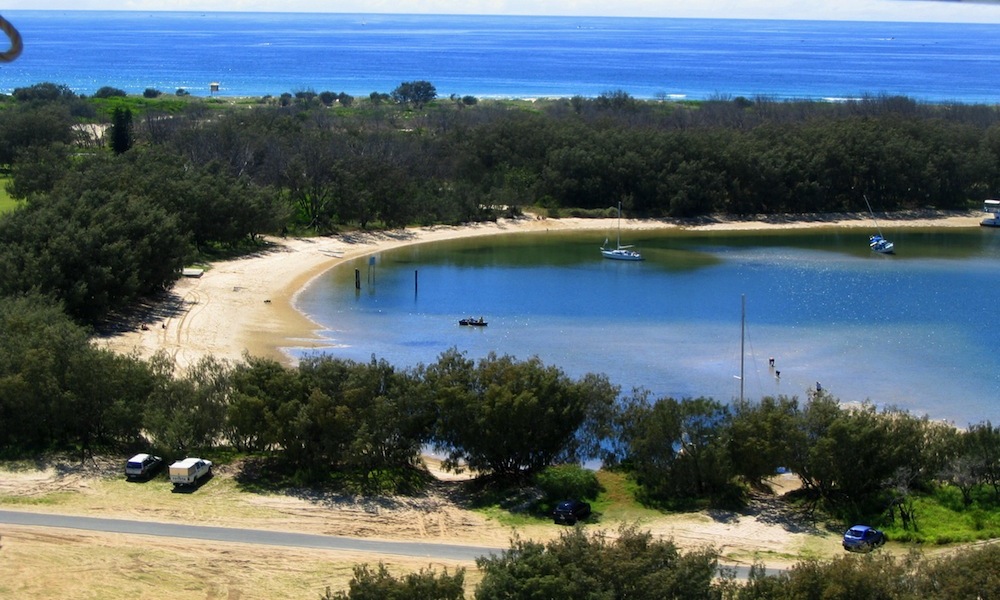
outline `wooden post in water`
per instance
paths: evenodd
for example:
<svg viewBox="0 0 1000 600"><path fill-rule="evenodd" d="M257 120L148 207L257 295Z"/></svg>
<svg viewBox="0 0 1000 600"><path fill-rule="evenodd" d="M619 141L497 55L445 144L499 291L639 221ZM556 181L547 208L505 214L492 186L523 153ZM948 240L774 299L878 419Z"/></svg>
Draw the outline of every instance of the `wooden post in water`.
<svg viewBox="0 0 1000 600"><path fill-rule="evenodd" d="M361 289L360 280L360 269L355 269L355 286L356 290L360 290Z"/></svg>
<svg viewBox="0 0 1000 600"><path fill-rule="evenodd" d="M416 298L418 291L418 270L414 269L414 292Z"/></svg>

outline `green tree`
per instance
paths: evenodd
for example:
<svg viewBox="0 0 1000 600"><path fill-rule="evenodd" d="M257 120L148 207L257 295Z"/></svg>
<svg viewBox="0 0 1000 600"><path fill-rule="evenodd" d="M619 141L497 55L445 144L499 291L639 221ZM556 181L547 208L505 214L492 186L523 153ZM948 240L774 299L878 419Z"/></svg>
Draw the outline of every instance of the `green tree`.
<svg viewBox="0 0 1000 600"><path fill-rule="evenodd" d="M0 297L0 449L17 454L26 451L63 447L70 441L74 408L69 380L80 358L90 350L86 330L72 322L62 311L60 306L47 298L32 295Z"/></svg>
<svg viewBox="0 0 1000 600"><path fill-rule="evenodd" d="M833 600L848 600L862 597L877 600L901 600L920 597L914 594L914 580L911 559L897 560L891 555L883 553L874 553L862 556L846 556L826 562L809 560L797 563L787 574L779 576L781 592L777 597L787 599L808 599L819 598Z"/></svg>
<svg viewBox="0 0 1000 600"><path fill-rule="evenodd" d="M126 97L127 93L123 90L109 86L103 86L96 91L93 96L100 99Z"/></svg>
<svg viewBox="0 0 1000 600"><path fill-rule="evenodd" d="M786 467L791 464L794 439L799 409L797 399L782 397L764 397L758 402L747 401L734 403L732 420L729 429L729 457L735 473L751 484L758 485L766 478L772 476L779 467Z"/></svg>
<svg viewBox="0 0 1000 600"><path fill-rule="evenodd" d="M420 463L421 450L430 439L435 417L432 403L413 377L399 372L384 360L377 361L373 358L367 365L357 365L342 390L344 400L353 409L357 424L344 466L361 479L361 487L367 491L384 491L397 492L405 490L410 482L410 476Z"/></svg>
<svg viewBox="0 0 1000 600"><path fill-rule="evenodd" d="M54 102L62 100L75 100L78 96L69 87L63 84L56 84L49 82L44 82L21 88L15 88L13 92L14 98L19 102L25 103L34 102Z"/></svg>
<svg viewBox="0 0 1000 600"><path fill-rule="evenodd" d="M70 144L74 141L73 120L66 106L59 104L29 104L0 111L0 164L9 165L17 160L18 155L30 148L46 148L56 144Z"/></svg>
<svg viewBox="0 0 1000 600"><path fill-rule="evenodd" d="M142 438L145 402L154 385L154 378L147 364L134 356L121 356L109 350L92 348L75 354L71 359L66 377L68 434L84 458L91 456L95 449L118 449L137 444Z"/></svg>
<svg viewBox="0 0 1000 600"><path fill-rule="evenodd" d="M995 499L1000 500L1000 427L994 427L988 419L987 421L970 426L962 436L964 442L962 454L970 460L973 471L981 482L992 487Z"/></svg>
<svg viewBox="0 0 1000 600"><path fill-rule="evenodd" d="M717 564L717 555L712 549L682 553L672 542L654 539L652 535L632 527L622 527L614 537L603 532L587 535L581 527L562 533L558 539L544 543L514 539L510 548L497 555L477 559L477 565L484 577L474 592L477 600L544 598L548 600L609 599L661 600L665 598L716 598L713 581Z"/></svg>
<svg viewBox="0 0 1000 600"><path fill-rule="evenodd" d="M937 600L947 600L960 598L995 599L1000 588L1000 544L985 544L963 549L943 560L924 560L925 564L918 572L915 597Z"/></svg>
<svg viewBox="0 0 1000 600"><path fill-rule="evenodd" d="M310 130L301 134L301 151L292 151L283 180L283 186L287 191L289 199L293 204L299 221L309 227L325 231L329 230L334 219L337 206L336 202L341 185L341 151L331 132Z"/></svg>
<svg viewBox="0 0 1000 600"><path fill-rule="evenodd" d="M432 569L422 569L415 573L408 573L397 578L392 575L383 563L379 563L378 568L374 570L365 564L354 567L354 575L349 584L349 591L332 594L328 588L322 600L461 600L464 596L464 568L460 568L453 574L449 574L446 568L439 574Z"/></svg>
<svg viewBox="0 0 1000 600"><path fill-rule="evenodd" d="M122 154L128 151L132 146L134 142L131 110L127 108L117 107L114 110L110 127L110 144L112 149L115 154Z"/></svg>
<svg viewBox="0 0 1000 600"><path fill-rule="evenodd" d="M7 184L7 189L12 198L25 199L36 194L44 194L52 191L59 179L63 177L70 168L70 156L73 148L59 141L48 145L35 145L29 146L19 151L11 165L11 181Z"/></svg>
<svg viewBox="0 0 1000 600"><path fill-rule="evenodd" d="M431 395L438 400L438 416L435 445L448 455L446 464L453 468L463 464L478 472L506 479L518 479L535 473L555 462L574 462L587 457L578 452L577 437L586 426L587 417L602 413L595 406L614 403L608 386L591 386L586 382L572 382L560 369L544 366L537 357L520 363L509 356L499 357L492 353L475 364L453 349L442 354L436 363L427 367L422 375Z"/></svg>
<svg viewBox="0 0 1000 600"><path fill-rule="evenodd" d="M135 197L93 188L76 196L66 190L57 191L50 197L33 202L0 218L0 237L7 242L0 249L0 265L7 269L7 275L0 280L0 293L15 294L37 289L61 301L69 314L79 319L93 321L103 318L109 311L164 288L178 277L187 251L185 240L178 230L176 220L159 207Z"/></svg>
<svg viewBox="0 0 1000 600"><path fill-rule="evenodd" d="M437 94L435 86L428 81L420 80L415 81L401 83L391 94L392 100L397 103L404 104L412 104L414 108L419 109L436 98Z"/></svg>
<svg viewBox="0 0 1000 600"><path fill-rule="evenodd" d="M153 358L153 369L155 382L149 395L146 410L145 426L150 436L159 447L182 453L189 450L212 447L218 438L223 426L227 402L229 369L228 365L211 357L206 357L191 367L180 377L173 376L174 366L172 361L161 355Z"/></svg>
<svg viewBox="0 0 1000 600"><path fill-rule="evenodd" d="M666 397L650 405L644 402L632 407L632 425L628 432L625 464L633 470L649 497L656 500L714 498L722 498L729 494L732 474L726 444L726 435L729 422L728 408L715 401L706 398L686 399L680 402Z"/></svg>
<svg viewBox="0 0 1000 600"><path fill-rule="evenodd" d="M287 368L274 360L246 355L241 362L235 365L230 375L230 387L231 393L227 409L224 434L238 449L248 451L274 450L279 441L282 429L278 416L284 405L299 402L304 396L302 383L296 371Z"/></svg>

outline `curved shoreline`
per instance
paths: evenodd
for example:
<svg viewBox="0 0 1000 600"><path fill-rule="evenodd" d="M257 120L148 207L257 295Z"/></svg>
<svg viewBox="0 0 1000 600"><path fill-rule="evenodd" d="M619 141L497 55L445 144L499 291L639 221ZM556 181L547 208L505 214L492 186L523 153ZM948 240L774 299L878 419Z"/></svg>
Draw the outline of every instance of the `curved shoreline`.
<svg viewBox="0 0 1000 600"><path fill-rule="evenodd" d="M355 232L333 237L311 238L268 238L269 248L251 256L215 263L198 278L181 278L163 300L150 307L144 319L134 329L98 339L96 343L120 353L133 353L145 359L161 351L174 358L178 368L187 368L207 356L233 361L241 361L245 354L275 359L287 365L294 362L281 348L296 347L321 347L325 342L315 333L322 328L294 305L299 293L318 277L344 261L407 245L500 234L537 231L615 231L617 219L549 219L525 217L517 219L501 219L494 223L412 228L387 232ZM746 219L708 218L687 221L623 219L622 228L634 230L644 229L726 231L814 228L818 227L871 228L871 219L865 214L818 214L810 215L777 215ZM978 227L983 213L976 211L901 213L879 217L885 228L920 227Z"/></svg>

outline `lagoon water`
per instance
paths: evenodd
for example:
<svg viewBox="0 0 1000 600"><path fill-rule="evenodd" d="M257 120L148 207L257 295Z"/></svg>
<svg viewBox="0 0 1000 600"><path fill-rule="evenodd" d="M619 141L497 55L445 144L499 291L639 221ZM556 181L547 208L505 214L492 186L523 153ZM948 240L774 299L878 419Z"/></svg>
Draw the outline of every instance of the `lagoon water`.
<svg viewBox="0 0 1000 600"><path fill-rule="evenodd" d="M597 249L604 235L535 233L419 245L374 255L336 267L301 293L296 305L324 325L329 355L361 361L381 358L403 368L433 362L445 349L456 348L476 360L491 351L524 359L535 356L576 378L588 372L604 373L627 394L634 386L675 398L708 396L727 402L739 396L741 296L746 296L745 393L748 398L782 394L804 398L818 381L840 401L896 405L917 414L950 420L961 426L985 420L1000 421L1000 312L1000 231L974 228L942 231L904 229L887 233L901 251L894 257L870 253L864 230L816 230L774 233L732 233L629 232L629 241L638 243L647 259L642 264L602 260ZM461 327L459 318L483 316L490 324L484 328ZM355 268L361 272L361 290L354 289ZM767 365L774 356L780 379ZM292 350L299 358L313 351Z"/></svg>
<svg viewBox="0 0 1000 600"><path fill-rule="evenodd" d="M219 82L221 96L261 96L312 90L367 96L373 91L389 93L403 81L426 80L434 84L440 96L513 97L591 97L620 89L638 98L706 98L749 97L831 99L883 94L900 95L931 102L997 103L1000 98L1000 43L1000 24L908 23L766 20L484 16L78 11L3 11L22 34L25 49L17 61L0 66L0 93L42 82L65 84L78 93L91 94L104 85L138 94L151 87L172 95L180 87L197 96L208 96L210 83Z"/></svg>
<svg viewBox="0 0 1000 600"><path fill-rule="evenodd" d="M844 402L870 400L957 422L1000 421L1000 342L997 334L1000 232L976 228L966 231L890 233L901 253L894 257L871 256L862 233L830 231L772 234L636 235L648 261L622 264L600 259L593 237L538 234L416 246L378 255L371 273L366 260L336 268L301 294L298 306L325 325L334 355L364 361L375 355L404 367L431 361L452 346L477 359L490 351L525 358L536 355L573 376L599 371L627 390L639 385L662 397L710 396L726 401L739 394L740 296L746 296L748 324L745 389L749 397L777 394L803 395L819 381ZM619 89L639 98L706 98L747 97L837 99L872 94L902 95L929 102L998 103L1000 88L1000 24L965 24L405 15L48 11L3 11L24 37L22 57L0 67L0 93L48 81L87 95L106 85L137 94L149 87L207 96L211 82L219 82L222 96L261 96L308 90L344 92L357 96L390 91L404 81L430 80L440 93L484 97L594 96ZM457 319L481 314L491 322L487 328L460 328ZM358 293L353 287L355 267L367 282ZM775 356L780 380L767 367L768 356Z"/></svg>

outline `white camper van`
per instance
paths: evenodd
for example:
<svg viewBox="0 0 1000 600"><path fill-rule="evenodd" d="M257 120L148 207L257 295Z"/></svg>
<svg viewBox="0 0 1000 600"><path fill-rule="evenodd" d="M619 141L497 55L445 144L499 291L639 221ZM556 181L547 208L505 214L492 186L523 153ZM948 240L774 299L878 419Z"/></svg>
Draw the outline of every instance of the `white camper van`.
<svg viewBox="0 0 1000 600"><path fill-rule="evenodd" d="M201 479L210 474L212 465L211 461L199 458L189 457L171 464L169 468L169 473L170 481L176 486L193 486Z"/></svg>

